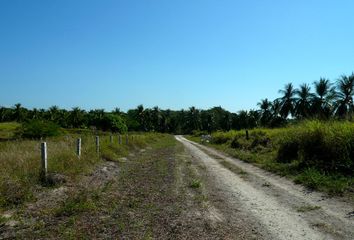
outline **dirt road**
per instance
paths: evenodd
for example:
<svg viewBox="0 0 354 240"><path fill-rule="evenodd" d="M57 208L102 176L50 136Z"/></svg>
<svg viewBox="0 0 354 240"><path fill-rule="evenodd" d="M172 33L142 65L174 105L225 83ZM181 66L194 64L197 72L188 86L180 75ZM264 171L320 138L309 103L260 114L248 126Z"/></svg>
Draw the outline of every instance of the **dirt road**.
<svg viewBox="0 0 354 240"><path fill-rule="evenodd" d="M310 192L300 186L294 184L288 180L271 174L251 165L233 158L228 157L212 149L190 141L181 136L176 136L176 139L182 143L192 157L204 167L206 174L207 183L213 185L217 195L222 196L224 201L223 209L216 209L219 213L219 219L223 219L221 212L226 213L229 217L229 221L232 221L231 216L245 217L244 224L254 224L255 238L266 239L354 239L354 219L352 214L354 209L353 203L339 199L329 198L320 193L314 192ZM237 240L237 235L233 237Z"/></svg>

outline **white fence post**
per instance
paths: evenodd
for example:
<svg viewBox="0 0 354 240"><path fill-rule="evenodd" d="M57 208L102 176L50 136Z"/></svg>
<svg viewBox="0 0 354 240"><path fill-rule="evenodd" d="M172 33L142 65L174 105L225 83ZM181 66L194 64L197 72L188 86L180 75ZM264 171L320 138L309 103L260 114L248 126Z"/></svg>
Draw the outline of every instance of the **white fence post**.
<svg viewBox="0 0 354 240"><path fill-rule="evenodd" d="M81 155L81 138L78 138L77 141L76 152L78 157L82 156Z"/></svg>
<svg viewBox="0 0 354 240"><path fill-rule="evenodd" d="M47 144L46 142L42 142L41 145L41 175L44 179L46 182L47 176L47 166L48 168L47 161Z"/></svg>
<svg viewBox="0 0 354 240"><path fill-rule="evenodd" d="M99 136L96 136L96 151L98 155L99 153L99 149L100 151L99 147L100 148Z"/></svg>

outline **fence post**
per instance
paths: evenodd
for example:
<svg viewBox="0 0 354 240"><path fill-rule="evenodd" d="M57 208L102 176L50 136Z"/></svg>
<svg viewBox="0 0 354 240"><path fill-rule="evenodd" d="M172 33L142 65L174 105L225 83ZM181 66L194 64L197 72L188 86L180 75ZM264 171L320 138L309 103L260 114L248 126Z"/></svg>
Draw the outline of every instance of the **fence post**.
<svg viewBox="0 0 354 240"><path fill-rule="evenodd" d="M113 135L110 135L110 144L114 143L113 142Z"/></svg>
<svg viewBox="0 0 354 240"><path fill-rule="evenodd" d="M96 153L99 154L100 147L99 136L96 136Z"/></svg>
<svg viewBox="0 0 354 240"><path fill-rule="evenodd" d="M126 135L126 145L128 145L129 141L128 135Z"/></svg>
<svg viewBox="0 0 354 240"><path fill-rule="evenodd" d="M81 155L81 138L78 138L77 141L76 152L78 157L82 156Z"/></svg>
<svg viewBox="0 0 354 240"><path fill-rule="evenodd" d="M119 145L121 145L121 135L119 133L118 138Z"/></svg>
<svg viewBox="0 0 354 240"><path fill-rule="evenodd" d="M41 176L45 182L47 179L47 166L48 168L47 161L47 144L46 142L42 142L41 145Z"/></svg>

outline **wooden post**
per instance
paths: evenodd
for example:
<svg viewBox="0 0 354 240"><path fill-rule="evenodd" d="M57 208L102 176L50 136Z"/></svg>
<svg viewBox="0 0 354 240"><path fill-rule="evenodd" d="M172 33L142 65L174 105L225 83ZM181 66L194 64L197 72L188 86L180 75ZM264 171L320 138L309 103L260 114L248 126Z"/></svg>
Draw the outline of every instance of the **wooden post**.
<svg viewBox="0 0 354 240"><path fill-rule="evenodd" d="M47 161L47 144L46 142L42 142L41 145L41 176L45 182L47 179L47 166L48 168Z"/></svg>
<svg viewBox="0 0 354 240"><path fill-rule="evenodd" d="M129 141L128 135L126 135L126 145L128 145Z"/></svg>
<svg viewBox="0 0 354 240"><path fill-rule="evenodd" d="M76 153L79 158L81 155L81 138L78 138L77 140L76 149Z"/></svg>
<svg viewBox="0 0 354 240"><path fill-rule="evenodd" d="M246 132L246 139L249 140L249 133L247 129Z"/></svg>
<svg viewBox="0 0 354 240"><path fill-rule="evenodd" d="M100 147L99 136L96 136L96 151L98 155L99 153Z"/></svg>
<svg viewBox="0 0 354 240"><path fill-rule="evenodd" d="M114 136L110 135L110 144L114 143L113 142L113 137Z"/></svg>
<svg viewBox="0 0 354 240"><path fill-rule="evenodd" d="M121 135L119 133L118 138L119 146L121 143Z"/></svg>

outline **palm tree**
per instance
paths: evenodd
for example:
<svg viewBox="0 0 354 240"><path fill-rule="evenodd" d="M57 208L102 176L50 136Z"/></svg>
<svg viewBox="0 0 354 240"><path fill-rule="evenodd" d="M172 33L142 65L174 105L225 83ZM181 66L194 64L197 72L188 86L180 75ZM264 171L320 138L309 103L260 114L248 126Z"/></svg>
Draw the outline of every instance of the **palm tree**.
<svg viewBox="0 0 354 240"><path fill-rule="evenodd" d="M338 90L337 97L338 95L338 100L336 104L336 115L337 115L344 118L350 116L353 112L353 104L354 84L354 73L351 74L353 75L348 76L342 75L338 82L337 86L339 91Z"/></svg>
<svg viewBox="0 0 354 240"><path fill-rule="evenodd" d="M332 115L333 109L333 101L336 97L336 94L335 87L333 87L329 80L324 78L320 78L320 80L314 82L315 90L315 94L313 98L312 109L313 113L314 113L320 118L328 118Z"/></svg>
<svg viewBox="0 0 354 240"><path fill-rule="evenodd" d="M281 104L280 115L284 118L286 119L290 113L291 114L293 115L294 112L295 98L294 98L296 91L293 86L292 83L289 83L285 85L284 89L278 91L283 95L281 98L279 98Z"/></svg>
<svg viewBox="0 0 354 240"><path fill-rule="evenodd" d="M151 113L152 127L154 131L160 131L163 118L162 114L158 106L155 106L152 111Z"/></svg>
<svg viewBox="0 0 354 240"><path fill-rule="evenodd" d="M22 107L23 106L19 103L18 103L14 105L13 115L14 119L15 120L19 122L23 121L25 118L25 111L26 109Z"/></svg>
<svg viewBox="0 0 354 240"><path fill-rule="evenodd" d="M271 111L273 118L278 118L282 117L280 116L281 106L282 108L281 101L279 99L275 99L272 104L271 107Z"/></svg>
<svg viewBox="0 0 354 240"><path fill-rule="evenodd" d="M302 84L298 90L296 90L296 93L298 97L296 98L295 111L294 110L296 117L297 117L301 119L309 117L311 113L311 102L314 97L314 95L315 94L311 93L311 89L309 85L307 84Z"/></svg>
<svg viewBox="0 0 354 240"><path fill-rule="evenodd" d="M260 108L261 117L260 118L260 122L262 126L266 126L270 123L272 116L271 110L272 104L267 98L265 99L263 99L257 104Z"/></svg>
<svg viewBox="0 0 354 240"><path fill-rule="evenodd" d="M78 128L82 126L84 122L85 112L86 111L82 110L78 107L74 107L70 113L69 117L70 121L70 125L75 128Z"/></svg>
<svg viewBox="0 0 354 240"><path fill-rule="evenodd" d="M47 113L48 113L49 116L48 117L50 121L55 121L56 123L59 117L59 107L55 105L51 107L50 107Z"/></svg>
<svg viewBox="0 0 354 240"><path fill-rule="evenodd" d="M188 117L189 126L190 130L200 130L201 121L200 118L200 111L193 106L189 108Z"/></svg>

